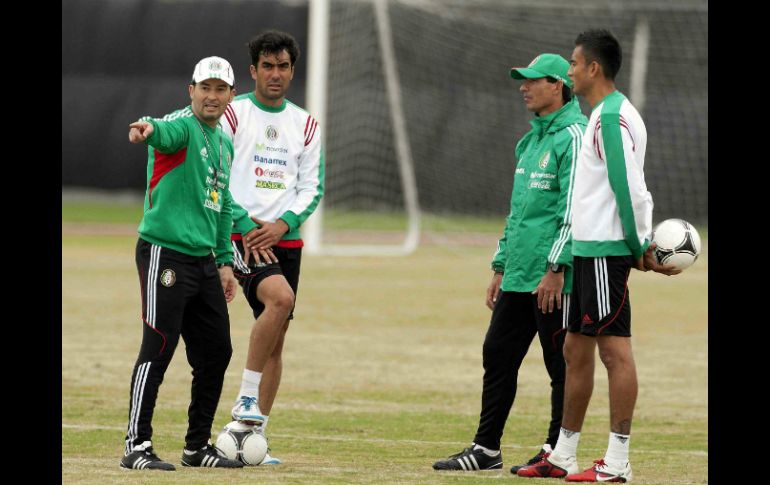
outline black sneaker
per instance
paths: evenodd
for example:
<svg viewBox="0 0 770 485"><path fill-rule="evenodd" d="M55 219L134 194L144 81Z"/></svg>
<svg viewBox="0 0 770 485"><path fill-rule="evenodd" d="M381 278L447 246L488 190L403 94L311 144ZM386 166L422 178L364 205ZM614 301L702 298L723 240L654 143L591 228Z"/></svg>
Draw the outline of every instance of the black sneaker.
<svg viewBox="0 0 770 485"><path fill-rule="evenodd" d="M481 449L473 449L473 445L456 454L449 457L445 460L438 461L432 465L434 470L456 470L469 471L502 469L502 456L500 452L494 456L489 456Z"/></svg>
<svg viewBox="0 0 770 485"><path fill-rule="evenodd" d="M120 467L128 469L149 469L169 471L175 471L175 465L163 461L155 454L151 446L140 450L136 450L123 457L120 462Z"/></svg>
<svg viewBox="0 0 770 485"><path fill-rule="evenodd" d="M513 466L510 470L512 474L516 475L518 470L526 466L530 466L535 464L542 460L546 454L550 453L553 451L550 445L544 444L542 449L526 463L518 465Z"/></svg>
<svg viewBox="0 0 770 485"><path fill-rule="evenodd" d="M243 463L239 461L226 458L215 446L208 444L203 448L194 452L185 449L183 453L181 462L183 466L194 467L208 467L231 468L239 468L243 467Z"/></svg>

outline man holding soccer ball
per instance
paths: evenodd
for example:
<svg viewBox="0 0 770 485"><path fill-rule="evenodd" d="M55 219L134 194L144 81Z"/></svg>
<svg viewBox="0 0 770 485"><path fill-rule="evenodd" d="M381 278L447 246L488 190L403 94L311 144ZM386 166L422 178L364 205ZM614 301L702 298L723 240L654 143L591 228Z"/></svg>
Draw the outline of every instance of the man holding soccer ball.
<svg viewBox="0 0 770 485"><path fill-rule="evenodd" d="M655 258L649 239L652 227L652 198L646 187L643 170L647 138L646 128L640 115L623 94L616 90L614 79L621 66L622 52L617 40L608 30L589 30L578 35L570 63L569 76L573 81L575 94L586 98L593 110L585 133L575 172L573 211L573 247L575 278L568 334L565 341L564 354L567 364L564 407L561 429L555 450L537 463L520 469L517 474L522 477L564 478L571 482L626 482L632 479L629 455L630 429L638 388L630 337L630 302L627 281L632 268L672 275L681 272L670 265L660 265ZM579 437L593 388L595 350L598 345L600 358L607 370L609 385L610 419L609 445L603 458L589 468L580 473L576 458Z"/></svg>

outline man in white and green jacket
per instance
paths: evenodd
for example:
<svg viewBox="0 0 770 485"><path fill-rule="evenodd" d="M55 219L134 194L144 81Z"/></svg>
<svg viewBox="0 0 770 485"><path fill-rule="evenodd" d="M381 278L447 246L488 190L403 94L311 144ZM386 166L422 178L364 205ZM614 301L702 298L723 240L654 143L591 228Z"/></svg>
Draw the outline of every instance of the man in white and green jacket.
<svg viewBox="0 0 770 485"><path fill-rule="evenodd" d="M574 169L587 120L571 93L572 83L567 75L569 63L559 55L546 53L538 56L525 68L512 68L511 77L523 80L520 90L527 108L537 116L531 121L532 128L517 144L515 154L517 160L509 215L492 264L494 274L487 292L487 305L493 312L483 347L484 372L480 420L476 435L470 447L433 465L436 470L485 470L502 468L500 444L505 424L516 396L518 371L535 335L539 335L545 365L551 380L551 421L547 437L538 454L528 462L535 463L555 445L561 424L565 370L562 348L566 331L572 276L571 230ZM523 464L510 469L514 474Z"/></svg>
<svg viewBox="0 0 770 485"><path fill-rule="evenodd" d="M233 420L256 425L259 433L265 434L269 418L282 378L282 352L290 322L294 317L294 308L299 282L303 242L299 228L316 209L324 193L324 155L321 129L317 121L306 111L291 102L286 98L300 53L299 44L289 33L269 29L254 37L248 44L251 59L250 72L255 81L254 90L236 97L227 108L221 122L224 132L232 138L235 152L231 188L235 204L234 220L246 219L247 228L234 227L232 238L235 275L252 310L253 320L241 382L232 411ZM272 250L278 260L265 264L249 262L252 252ZM278 465L282 460L268 453L260 465Z"/></svg>
<svg viewBox="0 0 770 485"><path fill-rule="evenodd" d="M607 30L590 30L577 35L568 76L573 80L575 93L586 98L592 110L575 171L574 195L573 246L575 281L567 335L564 347L567 369L562 427L553 453L536 463L519 470L517 474L523 477L565 478L567 482L629 482L632 476L628 455L631 421L638 388L630 337L631 320L628 277L632 268L674 274L679 272L671 267L659 265L653 256L650 242L653 202L645 183L643 170L647 139L646 127L638 112L625 96L616 90L614 80L622 61L621 48L616 38ZM596 347L608 372L611 427L606 455L581 473L576 458L578 441L593 387L595 355Z"/></svg>

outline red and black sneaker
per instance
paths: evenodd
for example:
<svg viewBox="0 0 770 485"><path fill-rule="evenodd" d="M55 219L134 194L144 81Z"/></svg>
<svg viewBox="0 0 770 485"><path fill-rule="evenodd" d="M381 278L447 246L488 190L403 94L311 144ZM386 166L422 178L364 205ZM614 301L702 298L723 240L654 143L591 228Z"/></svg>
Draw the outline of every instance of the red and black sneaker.
<svg viewBox="0 0 770 485"><path fill-rule="evenodd" d="M554 457L552 453L548 453L543 456L541 460L534 464L522 467L516 473L518 477L533 478L563 478L570 474L578 472L579 468L574 457L569 458L564 460Z"/></svg>
<svg viewBox="0 0 770 485"><path fill-rule="evenodd" d="M526 463L512 466L510 470L512 474L516 475L519 469L523 468L523 467L535 464L542 460L545 455L552 452L552 447L546 443L536 455L529 459Z"/></svg>
<svg viewBox="0 0 770 485"><path fill-rule="evenodd" d="M569 474L564 480L568 482L605 482L626 483L632 480L632 473L629 461L624 468L620 469L610 468L603 459L594 461L594 466L579 473Z"/></svg>

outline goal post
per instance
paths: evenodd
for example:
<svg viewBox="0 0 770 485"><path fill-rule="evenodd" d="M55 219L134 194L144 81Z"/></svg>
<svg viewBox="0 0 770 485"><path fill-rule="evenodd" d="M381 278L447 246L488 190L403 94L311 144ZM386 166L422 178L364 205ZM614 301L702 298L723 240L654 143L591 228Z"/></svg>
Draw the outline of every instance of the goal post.
<svg viewBox="0 0 770 485"><path fill-rule="evenodd" d="M400 84L395 57L387 0L371 0L375 15L379 52L383 66L388 111L393 132L393 139L406 219L406 230L401 244L324 244L324 204L323 199L312 216L306 221L303 233L308 253L357 256L364 255L408 255L418 247L420 235L420 212L416 181L405 115L403 111ZM307 109L315 116L322 127L326 127L326 119L329 48L329 0L309 0L309 52L307 90Z"/></svg>
<svg viewBox="0 0 770 485"><path fill-rule="evenodd" d="M322 128L321 145L325 147L326 119L326 99L328 55L329 21L329 0L310 0L309 4L308 63L308 68L306 88L306 103L309 113L314 116ZM322 241L323 198L314 212L305 222L301 229L306 251L310 254L316 254L320 253Z"/></svg>

